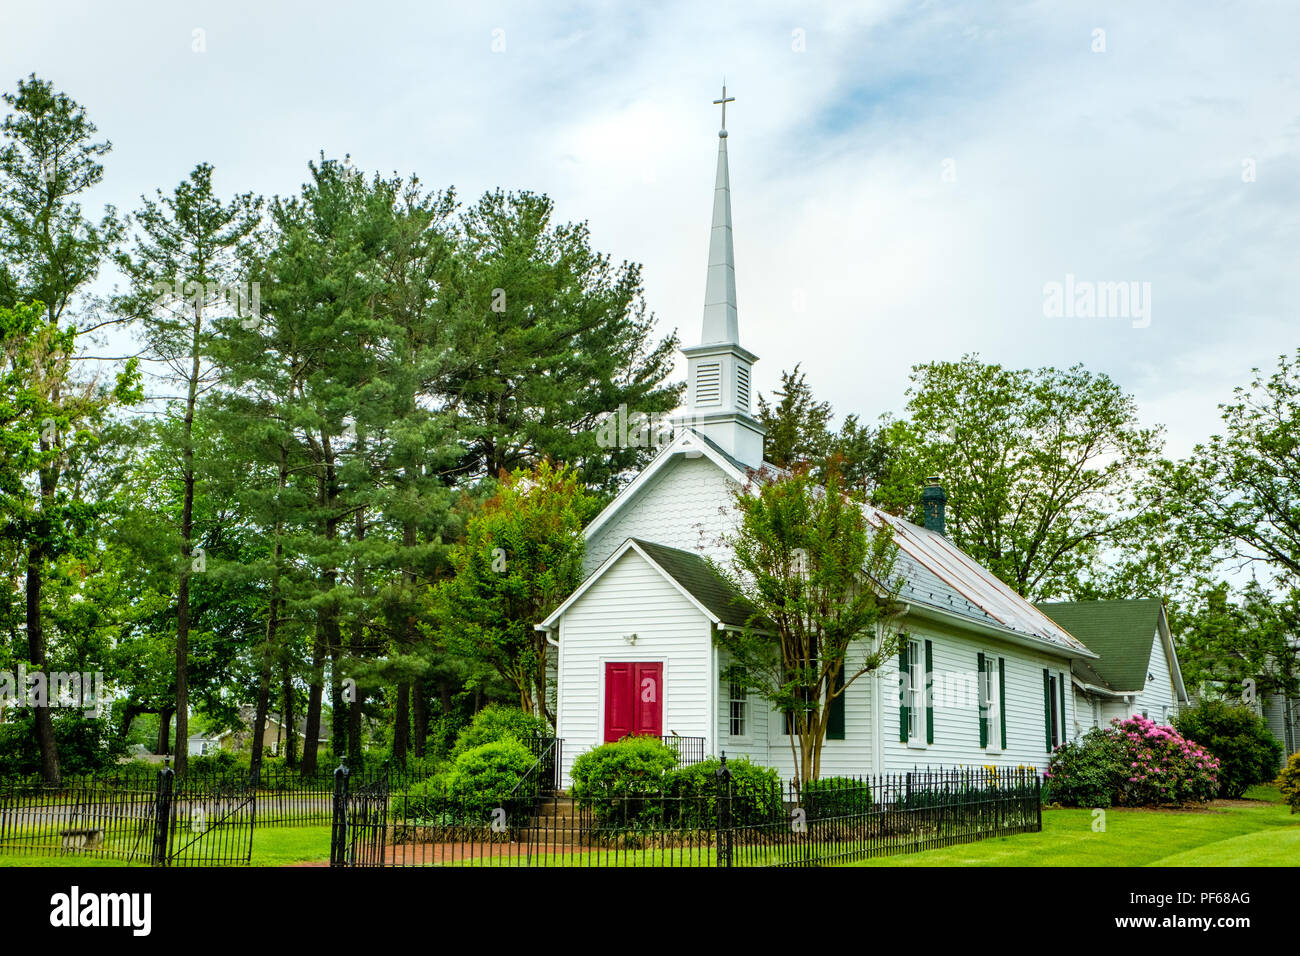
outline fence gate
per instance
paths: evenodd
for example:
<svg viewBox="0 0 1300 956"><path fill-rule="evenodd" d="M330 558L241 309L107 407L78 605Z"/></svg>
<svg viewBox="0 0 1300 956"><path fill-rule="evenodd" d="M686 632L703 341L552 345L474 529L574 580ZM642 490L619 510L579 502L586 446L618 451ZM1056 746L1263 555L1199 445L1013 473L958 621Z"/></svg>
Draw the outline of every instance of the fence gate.
<svg viewBox="0 0 1300 956"><path fill-rule="evenodd" d="M165 835L160 825L155 843L154 864L168 866L202 866L247 865L251 859L256 810L256 791L248 781L240 779L217 783L189 783L183 780L174 785L169 773L160 780L158 799L161 819L168 820Z"/></svg>
<svg viewBox="0 0 1300 956"><path fill-rule="evenodd" d="M386 864L387 824L389 793L389 781L385 775L353 790L349 788L349 773L344 767L336 771L333 827L331 837L331 866L368 867L382 867Z"/></svg>

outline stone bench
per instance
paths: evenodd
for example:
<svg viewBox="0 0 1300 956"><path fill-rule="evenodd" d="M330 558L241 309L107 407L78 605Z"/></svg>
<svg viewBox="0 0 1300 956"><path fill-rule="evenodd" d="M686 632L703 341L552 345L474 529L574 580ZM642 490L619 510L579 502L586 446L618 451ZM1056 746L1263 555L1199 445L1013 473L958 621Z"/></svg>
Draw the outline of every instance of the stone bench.
<svg viewBox="0 0 1300 956"><path fill-rule="evenodd" d="M83 828L72 828L61 830L62 844L62 849L76 851L87 850L96 848L102 844L104 835L103 829L98 827L87 827Z"/></svg>

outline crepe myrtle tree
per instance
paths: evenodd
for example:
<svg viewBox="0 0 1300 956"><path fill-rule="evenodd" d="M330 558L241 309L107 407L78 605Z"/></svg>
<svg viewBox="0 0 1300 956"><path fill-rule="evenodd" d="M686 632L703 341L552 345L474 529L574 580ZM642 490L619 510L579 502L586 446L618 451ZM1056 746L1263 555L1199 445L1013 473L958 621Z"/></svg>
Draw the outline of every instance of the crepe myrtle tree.
<svg viewBox="0 0 1300 956"><path fill-rule="evenodd" d="M871 527L859 501L845 492L841 471L833 465L826 470L823 485L806 466L778 476L760 471L755 482L735 490L739 519L736 531L723 537L734 553L734 564L713 566L750 605L751 613L743 628L716 631L715 642L730 658L731 679L773 704L786 718L792 752L801 785L820 776L820 760L833 701L858 679L873 672L897 652L900 639L890 622L901 609L893 568L897 552L888 524Z"/></svg>
<svg viewBox="0 0 1300 956"><path fill-rule="evenodd" d="M584 548L582 528L597 512L600 499L583 488L574 469L543 462L538 467L502 477L497 492L467 519L464 539L451 550L450 561L455 575L432 589L433 624L425 627L443 648L486 673L495 672L516 692L521 711L542 716L554 726L554 716L547 703L548 646L545 633L535 627L581 583Z"/></svg>

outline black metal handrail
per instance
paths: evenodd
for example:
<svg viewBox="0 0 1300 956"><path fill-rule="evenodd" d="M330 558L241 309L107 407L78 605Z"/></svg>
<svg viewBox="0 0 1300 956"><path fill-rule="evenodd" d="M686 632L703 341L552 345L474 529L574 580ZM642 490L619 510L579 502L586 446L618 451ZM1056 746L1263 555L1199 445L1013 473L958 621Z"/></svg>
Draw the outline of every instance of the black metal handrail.
<svg viewBox="0 0 1300 956"><path fill-rule="evenodd" d="M560 759L562 740L557 737L547 738L533 738L534 752L539 754L534 763L511 791L507 799L512 803L526 798L530 803L534 802L543 792L557 790L559 786ZM549 781L544 779L544 775L549 775Z"/></svg>
<svg viewBox="0 0 1300 956"><path fill-rule="evenodd" d="M705 760L707 740L703 737L686 737L675 735L668 735L660 738L664 744L674 749L678 756L679 766L684 767L703 762Z"/></svg>

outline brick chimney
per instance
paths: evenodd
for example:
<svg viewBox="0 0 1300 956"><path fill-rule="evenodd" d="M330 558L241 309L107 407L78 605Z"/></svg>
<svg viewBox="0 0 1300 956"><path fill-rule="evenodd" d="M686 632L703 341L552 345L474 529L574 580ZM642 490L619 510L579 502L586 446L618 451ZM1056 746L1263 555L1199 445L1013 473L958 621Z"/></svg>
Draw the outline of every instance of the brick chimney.
<svg viewBox="0 0 1300 956"><path fill-rule="evenodd" d="M926 479L926 484L921 494L921 498L924 514L924 528L946 536L945 521L945 506L947 499L938 477L931 477Z"/></svg>

